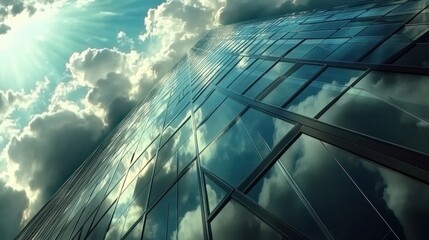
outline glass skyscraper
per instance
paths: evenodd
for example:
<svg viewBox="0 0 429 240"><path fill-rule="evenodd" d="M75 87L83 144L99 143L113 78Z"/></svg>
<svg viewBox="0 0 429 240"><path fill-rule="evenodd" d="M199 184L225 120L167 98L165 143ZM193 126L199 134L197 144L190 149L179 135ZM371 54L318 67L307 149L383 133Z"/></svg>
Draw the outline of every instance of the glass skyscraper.
<svg viewBox="0 0 429 240"><path fill-rule="evenodd" d="M416 1L383 1L304 12L220 27L207 33L152 90L149 94L106 139L19 234L18 239L308 239L429 239L429 0Z"/></svg>

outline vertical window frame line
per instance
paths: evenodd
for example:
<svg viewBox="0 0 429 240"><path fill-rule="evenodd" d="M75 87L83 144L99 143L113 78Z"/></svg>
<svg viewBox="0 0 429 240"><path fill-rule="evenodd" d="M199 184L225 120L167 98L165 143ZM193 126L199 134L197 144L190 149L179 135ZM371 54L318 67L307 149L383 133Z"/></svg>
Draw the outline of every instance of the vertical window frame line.
<svg viewBox="0 0 429 240"><path fill-rule="evenodd" d="M191 111L191 115L189 120L192 122L192 132L193 139L195 146L195 150L196 156L195 158L197 174L197 179L199 187L200 198L199 203L201 207L201 211L200 212L202 220L203 231L204 239L207 240L212 239L210 224L208 223L207 218L210 212L208 204L208 198L206 194L205 187L205 181L204 176L201 169L200 156L199 146L198 142L197 129L196 122L194 114L194 103L195 99L192 91L191 92L192 95L189 100L189 104ZM224 98L221 102L210 114L211 115L227 98ZM192 76L190 71L188 71L188 80L192 80ZM210 84L204 85L201 91L206 90ZM185 62L189 69L191 67L189 61ZM207 116L200 125L207 120L209 116ZM200 106L208 100L208 96L204 101ZM210 95L214 93L215 89L214 88Z"/></svg>

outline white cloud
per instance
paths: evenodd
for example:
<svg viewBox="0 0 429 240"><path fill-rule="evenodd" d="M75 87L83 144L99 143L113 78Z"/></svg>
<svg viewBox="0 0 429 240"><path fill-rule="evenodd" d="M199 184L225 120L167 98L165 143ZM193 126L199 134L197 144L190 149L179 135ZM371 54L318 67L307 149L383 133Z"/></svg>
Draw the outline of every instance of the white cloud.
<svg viewBox="0 0 429 240"><path fill-rule="evenodd" d="M50 81L46 77L44 80L37 82L35 89L26 94L23 90L19 91L8 90L4 91L0 90L0 122L1 118L5 118L17 109L23 109L28 107L36 101L38 100L41 94L47 87Z"/></svg>
<svg viewBox="0 0 429 240"><path fill-rule="evenodd" d="M67 69L71 72L73 79L79 82L90 86L95 84L99 80L107 77L110 72L117 73L128 74L130 71L129 67L130 67L126 54L113 49L89 49L91 48L79 53L73 53L69 60L67 64Z"/></svg>
<svg viewBox="0 0 429 240"><path fill-rule="evenodd" d="M49 199L93 150L99 144L105 133L104 125L98 117L89 112L74 112L66 110L45 113L35 116L21 134L11 139L2 155L5 159L7 164L7 181L17 189L25 189L28 197L32 199L31 206L32 214L48 199ZM38 196L34 195L40 192Z"/></svg>
<svg viewBox="0 0 429 240"><path fill-rule="evenodd" d="M126 37L126 33L122 31L120 31L117 35L117 39L120 40L118 39L122 39Z"/></svg>
<svg viewBox="0 0 429 240"><path fill-rule="evenodd" d="M0 35L2 34L6 34L11 28L9 26L2 23L0 23Z"/></svg>
<svg viewBox="0 0 429 240"><path fill-rule="evenodd" d="M0 220L0 237L3 239L11 239L17 235L22 226L22 219L25 210L28 206L29 202L24 191L19 191L15 190L10 187L6 186L4 182L0 180L0 211L3 217Z"/></svg>

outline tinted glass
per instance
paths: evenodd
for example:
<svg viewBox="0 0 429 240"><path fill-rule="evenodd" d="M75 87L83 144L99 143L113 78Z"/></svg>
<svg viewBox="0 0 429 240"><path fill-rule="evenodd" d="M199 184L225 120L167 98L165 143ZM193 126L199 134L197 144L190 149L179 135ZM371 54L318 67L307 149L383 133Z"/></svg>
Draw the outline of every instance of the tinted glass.
<svg viewBox="0 0 429 240"><path fill-rule="evenodd" d="M225 191L214 183L210 178L206 177L205 178L206 187L206 191L208 202L209 210L210 212L214 210L220 202L226 195Z"/></svg>
<svg viewBox="0 0 429 240"><path fill-rule="evenodd" d="M278 63L259 79L251 88L246 91L244 95L249 97L254 98L263 90L275 80L280 76L284 74L295 65L293 63L285 62L278 62Z"/></svg>
<svg viewBox="0 0 429 240"><path fill-rule="evenodd" d="M226 127L226 125L230 122L244 109L245 106L230 99L225 100L213 113L204 124L200 126L197 130L197 134L199 147L200 151L204 149L211 140L218 134L219 134L222 129Z"/></svg>
<svg viewBox="0 0 429 240"><path fill-rule="evenodd" d="M237 187L258 164L284 136L292 129L293 125L284 121L277 119L251 109L243 115L242 119L237 121L226 133L206 148L200 155L202 166L206 168L226 181L233 186Z"/></svg>
<svg viewBox="0 0 429 240"><path fill-rule="evenodd" d="M347 173L352 181L354 182L373 205L391 228L390 234L392 239L396 238L403 239L424 239L429 234L429 230L425 223L429 221L429 206L426 204L429 199L429 187L426 185L413 179L377 165L373 164L366 160L331 145L324 143L328 150Z"/></svg>
<svg viewBox="0 0 429 240"><path fill-rule="evenodd" d="M359 77L364 72L358 70L335 68L328 68L297 96L286 108L287 110L310 117L314 117L326 106L343 91Z"/></svg>
<svg viewBox="0 0 429 240"><path fill-rule="evenodd" d="M222 210L211 223L211 227L213 239L218 240L240 240L255 239L268 240L283 239L283 237L268 226L258 218L251 213L242 206L235 201L231 200ZM240 216L239 218L236 216Z"/></svg>
<svg viewBox="0 0 429 240"><path fill-rule="evenodd" d="M426 96L429 85L426 76L419 76L400 74L390 74L379 72L374 72L369 74L358 83L355 88L351 89L330 108L320 119L326 122L346 128L364 133L374 137L402 145L424 152L428 153L429 145L425 140L429 134L428 113L427 109L429 104Z"/></svg>
<svg viewBox="0 0 429 240"><path fill-rule="evenodd" d="M321 69L321 66L308 65L304 65L297 70L292 74L284 80L277 86L264 98L263 98L262 102L270 104L276 106L280 106L284 103L298 91L315 73Z"/></svg>
<svg viewBox="0 0 429 240"><path fill-rule="evenodd" d="M248 195L271 213L278 217L302 233L302 234L311 239L326 239L321 229L318 225L316 221L312 216L310 212L314 211L310 206L306 207L308 204L305 199L293 183L291 179L282 168L279 163L278 163L273 166L250 192Z"/></svg>
<svg viewBox="0 0 429 240"><path fill-rule="evenodd" d="M306 201L306 207L311 211L313 218L320 219L319 224L322 228L325 228L334 239L338 238L345 239L382 239L390 230L389 228L365 196L358 189L325 147L319 140L303 135L283 154L279 161L284 168L291 181L299 190L300 197ZM347 216L347 221L344 221L344 216ZM314 208L314 212L310 210Z"/></svg>

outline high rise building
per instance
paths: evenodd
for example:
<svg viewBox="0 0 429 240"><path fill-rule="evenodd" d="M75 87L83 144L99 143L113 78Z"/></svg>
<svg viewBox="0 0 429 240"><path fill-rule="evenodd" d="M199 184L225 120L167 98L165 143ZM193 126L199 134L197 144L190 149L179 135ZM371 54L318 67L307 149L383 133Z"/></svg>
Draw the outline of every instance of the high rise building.
<svg viewBox="0 0 429 240"><path fill-rule="evenodd" d="M180 61L94 152L20 233L16 239L283 239L428 239L429 231L429 1L386 1L331 8L224 26L209 32Z"/></svg>

